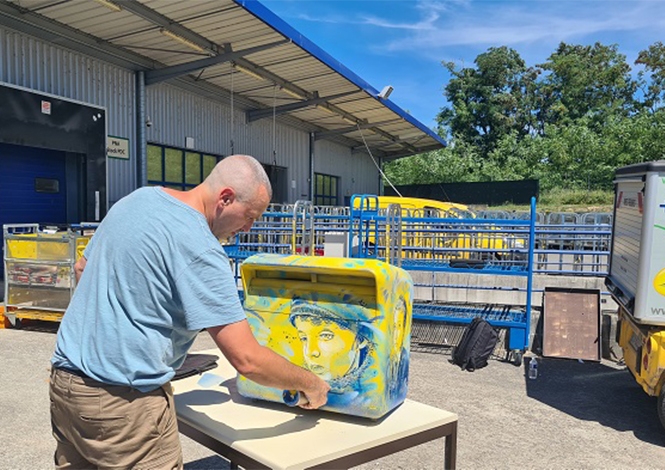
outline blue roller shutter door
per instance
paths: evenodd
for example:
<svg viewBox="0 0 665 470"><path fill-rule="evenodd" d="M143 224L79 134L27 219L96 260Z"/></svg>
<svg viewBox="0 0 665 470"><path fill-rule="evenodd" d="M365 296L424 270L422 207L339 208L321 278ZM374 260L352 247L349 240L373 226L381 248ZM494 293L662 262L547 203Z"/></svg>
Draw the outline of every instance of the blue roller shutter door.
<svg viewBox="0 0 665 470"><path fill-rule="evenodd" d="M66 179L66 157L64 152L9 144L0 144L0 224L15 223L64 224L67 220ZM4 274L4 262L0 267L0 275Z"/></svg>

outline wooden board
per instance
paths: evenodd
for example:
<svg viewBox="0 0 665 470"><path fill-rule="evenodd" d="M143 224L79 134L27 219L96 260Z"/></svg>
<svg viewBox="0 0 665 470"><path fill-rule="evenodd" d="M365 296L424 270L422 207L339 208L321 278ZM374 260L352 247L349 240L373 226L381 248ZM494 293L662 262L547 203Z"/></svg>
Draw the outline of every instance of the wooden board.
<svg viewBox="0 0 665 470"><path fill-rule="evenodd" d="M556 357L587 360L592 361L601 361L600 290L589 289L546 288L543 301L543 357Z"/></svg>

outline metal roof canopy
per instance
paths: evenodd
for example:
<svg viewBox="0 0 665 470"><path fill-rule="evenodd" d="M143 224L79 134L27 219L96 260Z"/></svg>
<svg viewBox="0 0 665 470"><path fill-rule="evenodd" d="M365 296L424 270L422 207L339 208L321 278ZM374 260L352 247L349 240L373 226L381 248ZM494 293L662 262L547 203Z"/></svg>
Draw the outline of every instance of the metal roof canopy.
<svg viewBox="0 0 665 470"><path fill-rule="evenodd" d="M233 93L234 105L245 111L247 122L276 116L280 121L313 134L315 139L329 139L350 147L355 152L367 152L366 145L373 155L385 161L441 148L445 143L438 135L389 100L382 97L378 91L255 0L214 0L191 2L171 0L0 0L0 24L85 53L136 71L145 71L146 85L174 79L182 86L225 99Z"/></svg>

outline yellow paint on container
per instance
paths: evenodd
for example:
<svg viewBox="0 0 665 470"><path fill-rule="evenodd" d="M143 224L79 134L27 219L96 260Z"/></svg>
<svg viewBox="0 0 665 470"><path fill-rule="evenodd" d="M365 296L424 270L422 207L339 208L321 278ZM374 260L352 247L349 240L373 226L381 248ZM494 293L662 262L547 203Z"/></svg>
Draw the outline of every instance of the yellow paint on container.
<svg viewBox="0 0 665 470"><path fill-rule="evenodd" d="M23 259L33 259L47 261L70 260L70 255L69 251L71 239L75 237L76 249L76 260L81 257L90 238L89 236L74 236L67 232L57 232L53 234L42 233L20 234L14 234L7 236L6 244L7 250L6 258Z"/></svg>
<svg viewBox="0 0 665 470"><path fill-rule="evenodd" d="M406 271L381 261L357 259L263 254L250 257L241 266L245 309L254 334L259 342L294 363L310 370L332 385L325 410L375 419L379 418L403 402L407 394L413 289L413 282ZM259 385L239 375L237 388L243 396L283 403L284 391Z"/></svg>

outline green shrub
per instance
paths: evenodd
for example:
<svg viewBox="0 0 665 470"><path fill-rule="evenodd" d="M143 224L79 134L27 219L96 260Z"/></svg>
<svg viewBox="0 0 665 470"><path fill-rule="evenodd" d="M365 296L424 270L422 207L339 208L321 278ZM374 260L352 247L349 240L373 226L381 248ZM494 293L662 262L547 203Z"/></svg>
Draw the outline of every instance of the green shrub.
<svg viewBox="0 0 665 470"><path fill-rule="evenodd" d="M579 189L562 189L556 188L549 191L543 192L540 196L539 201L539 205L550 206L579 205L613 205L614 195L613 191L595 190L590 191Z"/></svg>

